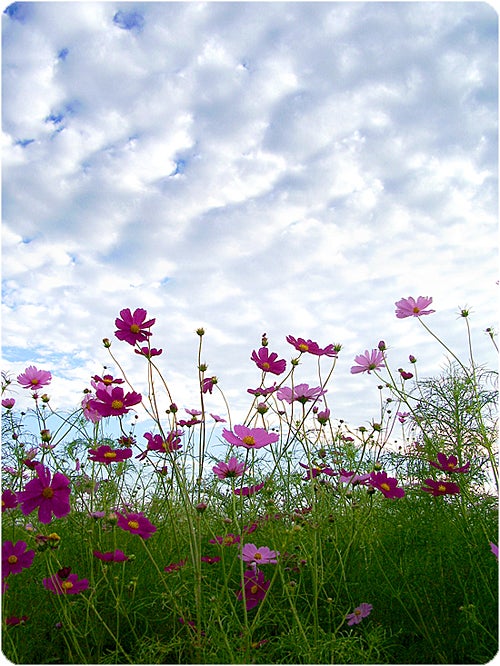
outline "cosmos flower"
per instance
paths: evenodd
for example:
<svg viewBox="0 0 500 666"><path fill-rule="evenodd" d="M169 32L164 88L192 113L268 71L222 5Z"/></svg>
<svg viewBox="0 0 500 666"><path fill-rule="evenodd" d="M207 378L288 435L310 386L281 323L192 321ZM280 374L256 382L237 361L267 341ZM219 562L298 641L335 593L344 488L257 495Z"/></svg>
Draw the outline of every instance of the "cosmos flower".
<svg viewBox="0 0 500 666"><path fill-rule="evenodd" d="M21 373L17 378L18 383L25 388L31 388L33 391L49 384L52 378L52 376L50 372L42 370L38 370L35 366L30 366L25 369L24 373Z"/></svg>
<svg viewBox="0 0 500 666"><path fill-rule="evenodd" d="M262 371L278 375L283 373L286 368L286 362L283 358L278 360L278 355L274 352L270 354L267 347L261 347L257 353L254 349L252 353L251 358Z"/></svg>
<svg viewBox="0 0 500 666"><path fill-rule="evenodd" d="M428 486L421 486L421 489L432 494L434 496L440 496L450 494L456 494L460 493L460 489L458 485L453 482L441 481L436 481L428 477L424 482Z"/></svg>
<svg viewBox="0 0 500 666"><path fill-rule="evenodd" d="M308 384L303 383L297 385L292 388L286 387L281 387L277 392L277 396L279 400L284 400L290 404L294 401L297 401L303 404L311 400L316 400L320 397L326 394L327 390L320 387L312 387L310 388Z"/></svg>
<svg viewBox="0 0 500 666"><path fill-rule="evenodd" d="M318 343L310 340L306 340L302 338L296 338L290 335L285 338L294 348L302 353L308 353L319 356L325 355L329 357L333 357L337 356L338 352L335 345L331 344L328 345L323 349L319 347Z"/></svg>
<svg viewBox="0 0 500 666"><path fill-rule="evenodd" d="M39 521L45 524L49 523L52 517L52 513L58 518L66 516L71 510L69 499L70 494L69 479L61 473L57 472L51 477L50 469L39 463L35 469L38 478L33 479L27 483L23 491L17 492L17 498L21 506L22 513L26 516L38 508L38 517Z"/></svg>
<svg viewBox="0 0 500 666"><path fill-rule="evenodd" d="M213 539L209 540L209 543L222 545L227 546L234 545L240 543L241 538L240 535L236 535L232 533L230 533L224 536L217 536Z"/></svg>
<svg viewBox="0 0 500 666"><path fill-rule="evenodd" d="M432 303L433 299L428 297L419 296L416 301L413 297L403 298L395 303L396 307L395 313L397 318L404 318L412 316L418 317L434 313L436 310L425 310Z"/></svg>
<svg viewBox="0 0 500 666"><path fill-rule="evenodd" d="M165 440L164 441L160 434L153 435L151 432L144 433L144 437L148 440L147 450L154 451L164 452L168 451L172 452L178 450L182 447L181 440L181 435L184 433L180 430L177 430L169 432Z"/></svg>
<svg viewBox="0 0 500 666"><path fill-rule="evenodd" d="M342 483L349 483L352 485L368 485L370 481L371 477L371 473L367 473L359 475L354 472L348 472L342 469L340 473L339 480Z"/></svg>
<svg viewBox="0 0 500 666"><path fill-rule="evenodd" d="M346 616L347 624L351 626L355 624L359 624L363 618L367 617L370 614L373 607L371 604L365 603L361 603L354 611Z"/></svg>
<svg viewBox="0 0 500 666"><path fill-rule="evenodd" d="M2 399L2 406L7 409L11 409L14 407L15 403L15 399L11 398L5 398L7 399Z"/></svg>
<svg viewBox="0 0 500 666"><path fill-rule="evenodd" d="M367 350L362 354L355 357L356 366L352 366L350 371L352 374L356 374L366 372L370 374L372 370L377 370L385 366L384 363L384 355L379 349L374 349L370 352Z"/></svg>
<svg viewBox="0 0 500 666"><path fill-rule="evenodd" d="M211 395L213 391L213 387L217 384L217 377L213 376L214 377L205 378L202 383L202 392L205 393L209 392Z"/></svg>
<svg viewBox="0 0 500 666"><path fill-rule="evenodd" d="M109 552L103 553L99 551L93 551L93 555L97 558L103 561L108 562L123 562L129 560L129 557L124 554L121 550L117 549L117 550Z"/></svg>
<svg viewBox="0 0 500 666"><path fill-rule="evenodd" d="M210 415L214 420L216 422L221 422L225 423L226 421L227 420L223 418L216 414L210 413Z"/></svg>
<svg viewBox="0 0 500 666"><path fill-rule="evenodd" d="M106 389L97 389L96 394L96 399L91 400L88 404L90 408L96 411L103 417L118 416L128 413L131 407L141 402L143 396L133 391L125 394L123 389L119 386Z"/></svg>
<svg viewBox="0 0 500 666"><path fill-rule="evenodd" d="M18 541L14 545L11 541L7 541L2 544L2 578L6 578L10 574L19 574L23 569L31 567L35 554L35 550L26 550L27 546L26 542L22 541Z"/></svg>
<svg viewBox="0 0 500 666"><path fill-rule="evenodd" d="M94 450L89 450L88 460L95 462L98 462L106 464L110 464L114 462L121 462L132 457L132 451L129 449L121 449L115 450L107 445L102 445Z"/></svg>
<svg viewBox="0 0 500 666"><path fill-rule="evenodd" d="M247 543L242 548L242 552L240 557L245 563L250 564L262 565L265 564L277 564L277 558L280 553L269 549L267 546L257 548L253 543Z"/></svg>
<svg viewBox="0 0 500 666"><path fill-rule="evenodd" d="M264 487L265 483L263 482L256 485L243 487L243 488L234 488L234 494L240 496L249 496L253 495L258 492Z"/></svg>
<svg viewBox="0 0 500 666"><path fill-rule="evenodd" d="M304 468L304 469L308 470L306 476L302 479L307 480L316 478L319 474L323 473L329 476L332 476L336 474L332 469L326 466L317 466L301 463L298 464Z"/></svg>
<svg viewBox="0 0 500 666"><path fill-rule="evenodd" d="M263 428L252 428L242 425L237 425L233 427L234 433L226 429L223 430L222 435L229 443L235 446L241 446L248 449L258 449L278 441L279 437L277 433L269 433Z"/></svg>
<svg viewBox="0 0 500 666"><path fill-rule="evenodd" d="M372 472L370 476L370 485L371 485L381 491L385 497L392 499L404 497L405 493L403 489L397 487L398 480L395 478L388 477L386 472L382 471L378 472Z"/></svg>
<svg viewBox="0 0 500 666"><path fill-rule="evenodd" d="M152 335L151 331L144 330L149 328L155 323L155 319L146 320L147 314L146 310L140 308L135 310L133 315L129 308L120 311L120 318L115 319L115 324L118 330L115 331L115 336L119 339L133 345L137 343L147 341L148 337Z"/></svg>
<svg viewBox="0 0 500 666"><path fill-rule="evenodd" d="M168 573L172 572L181 568L186 564L187 560L183 559L178 562L174 563L171 563L171 564L164 567L164 571Z"/></svg>
<svg viewBox="0 0 500 666"><path fill-rule="evenodd" d="M245 467L244 463L239 463L236 457L232 457L226 462L220 461L217 465L212 468L213 471L219 479L234 478L244 475Z"/></svg>
<svg viewBox="0 0 500 666"><path fill-rule="evenodd" d="M82 409L84 418L92 423L96 423L100 421L102 417L100 413L90 405L90 402L96 398L90 392L83 397L81 404Z"/></svg>
<svg viewBox="0 0 500 666"><path fill-rule="evenodd" d="M150 538L157 529L142 513L135 513L123 514L117 513L117 525L122 529L131 532L132 534L136 534L144 539Z"/></svg>
<svg viewBox="0 0 500 666"><path fill-rule="evenodd" d="M397 412L398 421L402 424L404 424L406 420L410 415L410 413L406 412Z"/></svg>
<svg viewBox="0 0 500 666"><path fill-rule="evenodd" d="M267 388L263 387L259 387L255 389L247 389L247 392L253 395L260 396L266 396L276 391L277 389L276 385L274 383L273 386Z"/></svg>
<svg viewBox="0 0 500 666"><path fill-rule="evenodd" d="M109 386L113 384L123 384L124 380L120 378L115 378L111 375L107 374L102 377L95 375L92 378L93 381L91 383L94 389L100 388L104 388L101 386L97 386L100 384L104 385L104 387Z"/></svg>
<svg viewBox="0 0 500 666"><path fill-rule="evenodd" d="M443 453L439 452L437 455L438 462L430 461L428 462L436 468L448 473L465 473L469 471L470 466L470 462L468 462L462 466L457 466L458 460L456 456L452 455L448 457Z"/></svg>
<svg viewBox="0 0 500 666"><path fill-rule="evenodd" d="M58 595L65 594L77 594L87 589L89 585L88 579L84 579L78 580L77 574L70 574L63 577L59 574L62 572L58 572L49 578L44 578L42 582L45 588Z"/></svg>
<svg viewBox="0 0 500 666"><path fill-rule="evenodd" d="M266 581L263 572L259 570L255 571L251 569L244 571L244 582L237 594L237 599L240 600L245 599L246 610L249 610L257 606L260 601L265 598L268 589L271 581Z"/></svg>
<svg viewBox="0 0 500 666"><path fill-rule="evenodd" d="M18 502L16 495L13 491L9 489L5 489L2 493L2 512L8 509L14 508L17 506Z"/></svg>
<svg viewBox="0 0 500 666"><path fill-rule="evenodd" d="M497 559L498 561L498 546L492 542L489 542L490 547L491 551L495 556Z"/></svg>
<svg viewBox="0 0 500 666"><path fill-rule="evenodd" d="M147 358L152 358L152 357L161 355L164 351L162 349L150 348L144 346L139 349L134 349L135 353L146 357Z"/></svg>

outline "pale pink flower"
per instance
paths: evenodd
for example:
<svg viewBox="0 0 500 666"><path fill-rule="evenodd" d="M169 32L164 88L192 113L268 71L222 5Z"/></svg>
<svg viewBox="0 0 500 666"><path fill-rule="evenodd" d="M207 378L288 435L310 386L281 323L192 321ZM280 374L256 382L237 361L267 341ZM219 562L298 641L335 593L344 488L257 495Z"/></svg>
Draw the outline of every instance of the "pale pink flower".
<svg viewBox="0 0 500 666"><path fill-rule="evenodd" d="M277 558L280 553L276 551L271 550L266 546L257 548L253 543L247 543L242 548L242 552L240 557L245 563L250 564L262 565L265 564L277 564Z"/></svg>
<svg viewBox="0 0 500 666"><path fill-rule="evenodd" d="M350 371L352 374L356 374L366 372L370 375L372 370L377 370L385 366L384 363L384 355L379 349L374 349L370 352L365 350L364 354L356 356L354 360L359 365L352 366Z"/></svg>
<svg viewBox="0 0 500 666"><path fill-rule="evenodd" d="M21 373L17 378L18 383L25 388L30 388L33 390L38 389L49 384L52 378L52 376L50 372L42 370L38 370L35 366L30 366L25 369L24 373Z"/></svg>
<svg viewBox="0 0 500 666"><path fill-rule="evenodd" d="M395 313L397 318L404 318L412 316L419 317L423 315L427 315L435 312L436 311L431 309L427 310L426 309L433 301L432 297L427 297L419 296L416 300L412 297L404 298L395 303L396 307Z"/></svg>

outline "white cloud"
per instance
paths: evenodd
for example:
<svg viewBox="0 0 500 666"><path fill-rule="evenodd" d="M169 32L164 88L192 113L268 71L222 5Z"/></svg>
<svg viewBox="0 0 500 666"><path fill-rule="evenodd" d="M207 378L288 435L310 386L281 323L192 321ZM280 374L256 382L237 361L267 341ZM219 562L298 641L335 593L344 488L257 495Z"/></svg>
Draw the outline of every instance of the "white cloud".
<svg viewBox="0 0 500 666"><path fill-rule="evenodd" d="M248 358L265 330L279 355L292 357L286 334L343 344L332 389L334 415L357 424L370 419L377 408L377 389L372 378L349 375L354 355L386 338L397 368L414 352L426 375L438 370L442 356L415 321L396 321L393 302L404 296L433 295L437 312L431 323L465 354L468 347L454 312L465 303L475 307L480 361L493 359L483 329L494 324L491 304L497 296L497 138L496 15L488 5L476 3L41 3L25 4L3 15L3 173L3 325L4 367L18 374L28 361L48 364L55 377L51 390L62 404L72 404L86 382L108 361L100 340L113 336L115 318L123 307L145 307L156 319L154 345L166 349L161 361L184 407L196 406L196 327L206 327L205 360L243 416L249 403L246 388L258 385L260 374ZM117 341L112 345L128 372L144 387L143 361ZM304 382L316 382L313 365L303 362ZM213 412L223 411L213 396Z"/></svg>

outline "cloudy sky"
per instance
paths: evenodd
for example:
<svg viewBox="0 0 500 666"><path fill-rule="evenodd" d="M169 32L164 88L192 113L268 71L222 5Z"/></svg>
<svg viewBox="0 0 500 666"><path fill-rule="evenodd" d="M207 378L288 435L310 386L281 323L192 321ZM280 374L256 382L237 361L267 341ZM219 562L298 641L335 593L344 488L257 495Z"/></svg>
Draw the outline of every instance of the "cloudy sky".
<svg viewBox="0 0 500 666"><path fill-rule="evenodd" d="M373 376L349 374L354 357L385 339L394 368L407 365L408 353L418 357L421 375L438 373L444 356L415 319L396 320L393 302L407 296L432 295L436 312L425 321L466 359L465 322L456 317L459 307L471 306L477 362L497 365L485 328L498 322L497 139L497 14L487 3L199 2L18 2L3 12L3 183L2 308L3 368L16 375L31 363L52 372L53 407L77 405L83 389L104 364L115 370L101 344L102 337L113 338L114 320L121 309L143 307L156 319L152 344L165 350L159 360L178 406L196 408L197 327L205 327L203 358L233 407L233 422L249 408L247 388L259 385L260 372L249 359L266 331L272 351L289 360L293 350L284 338L289 334L343 346L327 399L333 415L359 426L377 416L378 394ZM112 347L138 390L145 386L145 365L128 344L115 341ZM301 365L296 379L317 386L316 364L309 358ZM226 409L215 392L208 409L223 415Z"/></svg>

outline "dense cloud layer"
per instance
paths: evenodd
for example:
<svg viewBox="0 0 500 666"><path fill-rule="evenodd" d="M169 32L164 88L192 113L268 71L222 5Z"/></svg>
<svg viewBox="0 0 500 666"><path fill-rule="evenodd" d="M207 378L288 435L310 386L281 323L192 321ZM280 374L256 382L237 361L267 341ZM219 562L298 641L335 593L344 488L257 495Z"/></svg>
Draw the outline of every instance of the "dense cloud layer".
<svg viewBox="0 0 500 666"><path fill-rule="evenodd" d="M485 327L495 324L497 288L497 18L493 9L484 3L113 3L40 2L12 4L3 15L3 326L4 368L16 374L32 361L53 372L52 396L65 405L76 404L91 375L110 363L100 339L113 336L115 317L122 308L144 307L156 320L154 344L165 349L162 362L180 406L196 407L196 327L207 330L204 358L241 415L247 410L246 388L257 386L261 375L248 358L265 330L272 349L291 359L286 334L343 344L329 405L337 417L359 424L377 415L377 390L371 377L350 375L353 356L385 339L398 368L411 353L418 355L423 375L438 372L444 356L428 341L417 320L395 320L394 302L404 296L432 295L437 313L426 321L464 356L467 348L463 323L455 318L458 306L473 305L479 362L492 362ZM140 387L145 378L140 359L118 341L112 346ZM315 365L305 360L301 380L316 385ZM214 398L213 412L225 408Z"/></svg>

